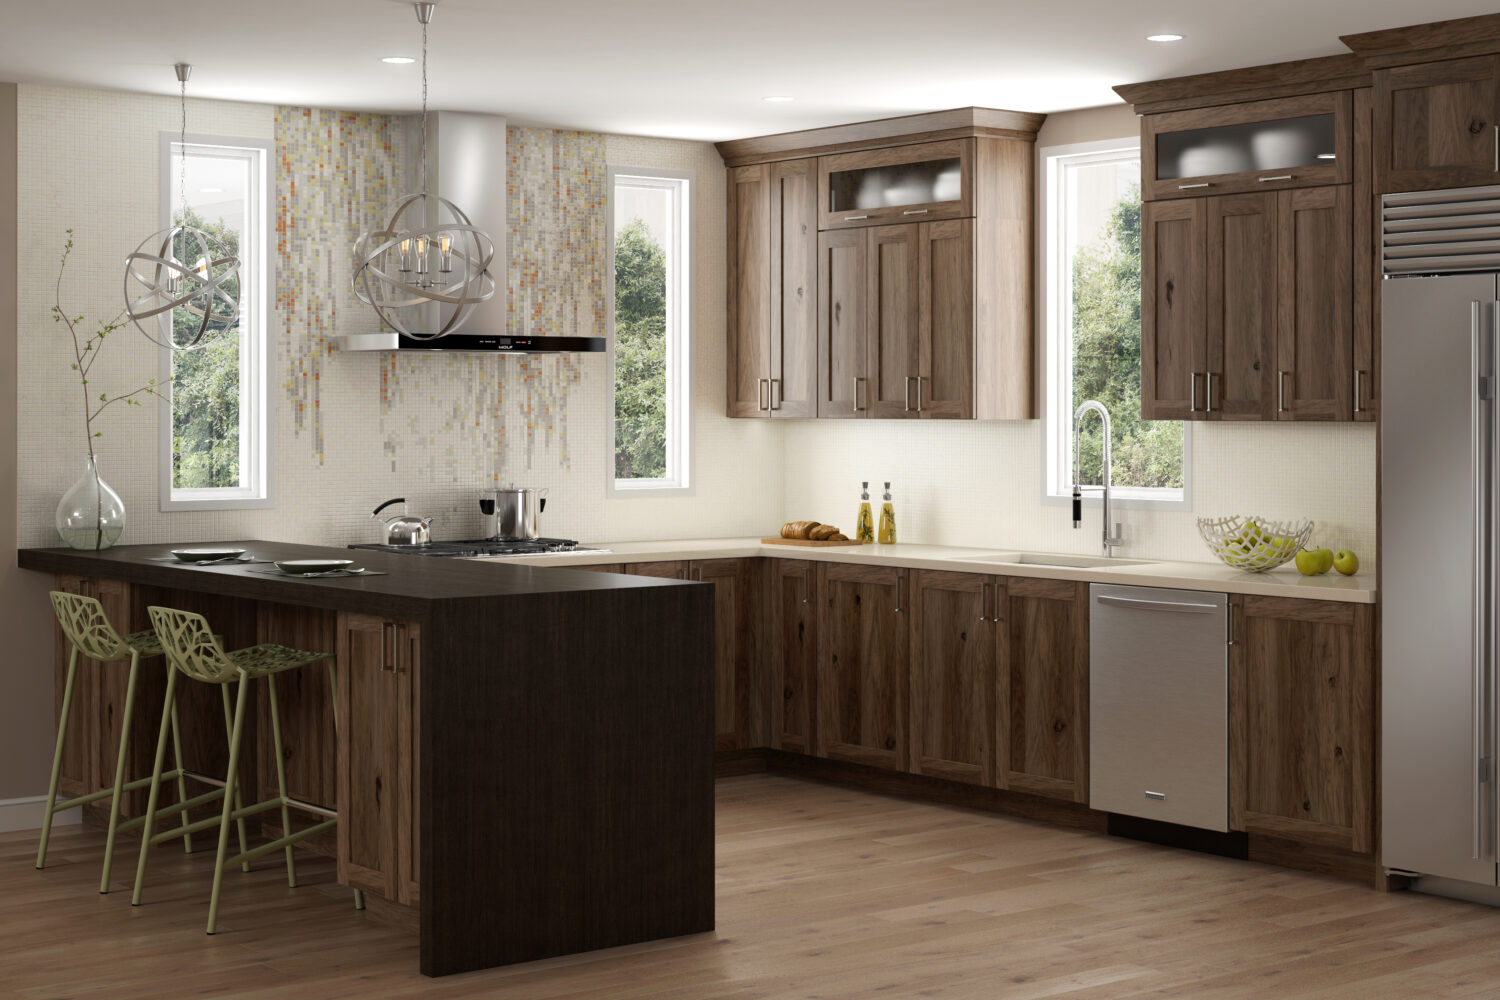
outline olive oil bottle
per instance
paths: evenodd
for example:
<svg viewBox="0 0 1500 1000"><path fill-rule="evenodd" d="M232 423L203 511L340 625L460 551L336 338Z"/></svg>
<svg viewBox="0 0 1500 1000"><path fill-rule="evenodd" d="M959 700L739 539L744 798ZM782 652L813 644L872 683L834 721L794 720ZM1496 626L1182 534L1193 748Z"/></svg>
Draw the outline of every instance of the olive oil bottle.
<svg viewBox="0 0 1500 1000"><path fill-rule="evenodd" d="M858 512L855 539L865 544L873 543L875 539L874 532L874 525L868 485L868 481L862 482L861 501Z"/></svg>
<svg viewBox="0 0 1500 1000"><path fill-rule="evenodd" d="M878 541L882 544L894 544L897 540L897 533L891 489L891 484L886 481L879 524Z"/></svg>

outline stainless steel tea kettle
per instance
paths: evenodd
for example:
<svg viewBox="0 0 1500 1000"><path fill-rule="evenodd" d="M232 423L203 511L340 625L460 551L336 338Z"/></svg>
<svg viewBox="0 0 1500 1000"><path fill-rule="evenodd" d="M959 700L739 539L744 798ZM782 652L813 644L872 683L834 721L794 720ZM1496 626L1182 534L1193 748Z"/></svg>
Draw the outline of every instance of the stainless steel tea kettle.
<svg viewBox="0 0 1500 1000"><path fill-rule="evenodd" d="M386 544L396 546L410 546L425 545L431 542L430 525L433 519L410 516L406 506L406 498L396 498L385 501L372 512L372 518L379 519L382 511L395 504L402 504L402 515L384 519L387 534Z"/></svg>

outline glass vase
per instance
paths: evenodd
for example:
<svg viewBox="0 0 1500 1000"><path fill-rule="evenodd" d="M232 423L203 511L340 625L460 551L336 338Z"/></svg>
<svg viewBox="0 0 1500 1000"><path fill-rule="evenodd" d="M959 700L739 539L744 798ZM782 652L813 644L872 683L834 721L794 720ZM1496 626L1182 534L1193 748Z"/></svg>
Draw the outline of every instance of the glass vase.
<svg viewBox="0 0 1500 1000"><path fill-rule="evenodd" d="M126 515L122 498L99 476L96 456L90 455L85 459L84 475L63 495L56 509L55 524L62 539L71 547L82 550L101 550L110 547L118 540L125 526Z"/></svg>

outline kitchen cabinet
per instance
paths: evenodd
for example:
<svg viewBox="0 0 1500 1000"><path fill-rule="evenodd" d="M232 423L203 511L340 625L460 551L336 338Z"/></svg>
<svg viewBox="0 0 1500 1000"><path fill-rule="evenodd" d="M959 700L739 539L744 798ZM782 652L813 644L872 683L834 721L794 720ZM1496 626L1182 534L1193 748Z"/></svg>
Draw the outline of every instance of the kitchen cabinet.
<svg viewBox="0 0 1500 1000"><path fill-rule="evenodd" d="M1088 584L1029 578L1002 578L998 617L1004 621L998 662L996 775L998 786L1086 804L1088 788Z"/></svg>
<svg viewBox="0 0 1500 1000"><path fill-rule="evenodd" d="M417 905L420 894L420 777L416 764L420 741L420 625L366 614L340 613L337 621L340 680L337 698L339 720L337 781L340 816L338 828L339 882L405 905Z"/></svg>
<svg viewBox="0 0 1500 1000"><path fill-rule="evenodd" d="M808 561L769 559L771 576L770 669L770 741L772 747L790 752L812 755L816 748L814 736L817 712L818 624L818 604L817 564Z"/></svg>
<svg viewBox="0 0 1500 1000"><path fill-rule="evenodd" d="M817 279L816 164L811 158L732 168L728 178L728 289L727 414L732 417L806 418L816 416L816 283Z"/></svg>
<svg viewBox="0 0 1500 1000"><path fill-rule="evenodd" d="M1374 71L1374 180L1376 193L1500 184L1500 55L1487 54L1467 58L1394 66Z"/></svg>
<svg viewBox="0 0 1500 1000"><path fill-rule="evenodd" d="M632 563L625 565L625 573L629 575L644 576L656 578L686 580L690 577L690 563L686 561L654 561Z"/></svg>
<svg viewBox="0 0 1500 1000"><path fill-rule="evenodd" d="M748 561L738 559L692 561L689 572L689 579L714 585L714 688L715 750L741 749L749 745L749 706L750 680L754 659L753 621L756 608Z"/></svg>
<svg viewBox="0 0 1500 1000"><path fill-rule="evenodd" d="M986 786L995 786L997 665L1005 623L1000 614L1006 592L1001 578L977 574L924 571L914 572L910 653L910 772Z"/></svg>
<svg viewBox="0 0 1500 1000"><path fill-rule="evenodd" d="M1371 422L1378 420L1380 408L1380 353L1381 305L1378 290L1382 279L1382 265L1375 225L1376 198L1373 187L1373 91L1364 86L1354 92L1354 113L1353 252L1353 335L1354 377L1352 391L1353 420Z"/></svg>
<svg viewBox="0 0 1500 1000"><path fill-rule="evenodd" d="M1236 595L1231 598L1230 697L1230 825L1234 829L1364 853L1374 850L1375 686L1373 608L1369 605Z"/></svg>
<svg viewBox="0 0 1500 1000"><path fill-rule="evenodd" d="M818 639L816 748L819 756L894 770L905 770L908 757L907 723L908 707L908 570L823 563L819 567L817 587L821 604Z"/></svg>
<svg viewBox="0 0 1500 1000"><path fill-rule="evenodd" d="M1142 116L1142 146L1143 193L1146 201L1345 183L1351 182L1352 98L1347 90L1150 114Z"/></svg>
<svg viewBox="0 0 1500 1000"><path fill-rule="evenodd" d="M970 217L974 214L973 167L975 148L973 139L958 139L896 146L820 157L818 161L820 201L818 208L818 227L822 230L880 225L885 223Z"/></svg>
<svg viewBox="0 0 1500 1000"><path fill-rule="evenodd" d="M1178 199L1144 204L1142 218L1142 415L1145 419L1222 420L1230 419L1351 420L1356 361L1353 320L1355 309L1353 187L1337 185L1276 192ZM1361 307L1362 322L1369 323L1368 304Z"/></svg>
<svg viewBox="0 0 1500 1000"><path fill-rule="evenodd" d="M865 371L868 400L865 412L872 417L916 417L921 411L913 405L912 384L918 374L920 357L918 325L920 223L875 227L866 231L868 262L865 290L867 303L864 314L868 325Z"/></svg>
<svg viewBox="0 0 1500 1000"><path fill-rule="evenodd" d="M581 571L608 573L625 573L625 565L617 563L615 564L603 564L580 566L574 567Z"/></svg>
<svg viewBox="0 0 1500 1000"><path fill-rule="evenodd" d="M822 418L861 418L869 415L870 396L868 387L866 309L869 256L868 233L864 230L850 230L818 233L817 417Z"/></svg>

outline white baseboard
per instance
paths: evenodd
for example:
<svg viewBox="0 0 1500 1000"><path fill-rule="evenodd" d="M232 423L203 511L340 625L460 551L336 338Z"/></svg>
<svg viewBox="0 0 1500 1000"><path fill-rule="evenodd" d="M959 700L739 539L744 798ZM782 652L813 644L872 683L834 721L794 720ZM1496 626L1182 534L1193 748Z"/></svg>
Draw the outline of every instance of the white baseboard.
<svg viewBox="0 0 1500 1000"><path fill-rule="evenodd" d="M33 796L0 800L0 833L41 828L45 811L46 795ZM77 824L81 822L81 811L77 809L70 809L54 815L53 827Z"/></svg>

